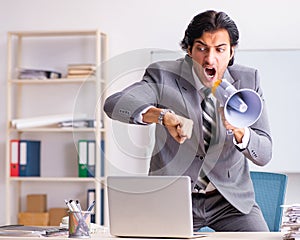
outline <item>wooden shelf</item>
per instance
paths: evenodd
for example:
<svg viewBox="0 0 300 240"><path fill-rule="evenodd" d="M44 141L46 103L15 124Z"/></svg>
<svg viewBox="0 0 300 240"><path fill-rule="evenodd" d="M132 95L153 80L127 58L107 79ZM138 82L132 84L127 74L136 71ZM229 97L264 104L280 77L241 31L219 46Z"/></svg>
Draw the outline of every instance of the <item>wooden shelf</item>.
<svg viewBox="0 0 300 240"><path fill-rule="evenodd" d="M106 36L106 34L101 32L98 30L68 30L66 31L63 30L59 31L16 31L12 31L7 34L14 35L20 37L57 37L62 36L60 37L73 36L94 36L95 34L99 34L103 36Z"/></svg>
<svg viewBox="0 0 300 240"><path fill-rule="evenodd" d="M95 132L96 130L96 128L47 128L43 127L45 128L34 128L20 129L10 128L10 131L13 132L55 132L75 132ZM99 132L104 132L107 130L104 128L100 128Z"/></svg>
<svg viewBox="0 0 300 240"><path fill-rule="evenodd" d="M94 178L90 177L90 178L68 177L9 177L9 181L14 182L80 182L90 182L92 183L97 182L102 183L106 180L102 177L98 178Z"/></svg>
<svg viewBox="0 0 300 240"><path fill-rule="evenodd" d="M50 79L40 79L42 80L34 79L13 79L9 81L9 83L18 84L61 84L59 83L68 84L80 83L89 82L93 82L93 84L96 80L95 76L90 78L68 78ZM104 82L104 80L100 81L103 82Z"/></svg>

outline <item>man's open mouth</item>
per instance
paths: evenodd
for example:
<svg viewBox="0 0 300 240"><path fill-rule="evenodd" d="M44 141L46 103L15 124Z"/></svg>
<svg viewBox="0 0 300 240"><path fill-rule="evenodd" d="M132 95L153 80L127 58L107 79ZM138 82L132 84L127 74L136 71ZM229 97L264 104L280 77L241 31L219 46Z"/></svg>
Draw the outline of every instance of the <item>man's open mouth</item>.
<svg viewBox="0 0 300 240"><path fill-rule="evenodd" d="M216 69L215 68L211 68L207 67L205 69L205 73L207 77L207 78L212 79L215 77L216 73Z"/></svg>

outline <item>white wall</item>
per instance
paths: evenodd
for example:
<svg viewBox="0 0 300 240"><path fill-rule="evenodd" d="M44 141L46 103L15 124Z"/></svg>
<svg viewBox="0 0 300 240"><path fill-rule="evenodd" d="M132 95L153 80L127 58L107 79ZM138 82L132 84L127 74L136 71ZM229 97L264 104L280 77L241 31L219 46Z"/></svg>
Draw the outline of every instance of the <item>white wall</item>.
<svg viewBox="0 0 300 240"><path fill-rule="evenodd" d="M263 1L257 0L248 1L228 0L221 1L217 0L206 1L194 0L153 0L149 1L143 0L47 0L40 1L35 0L0 0L0 62L0 132L0 168L2 172L0 176L0 194L4 200L5 188L5 135L6 113L6 32L21 30L51 30L90 29L99 28L109 36L109 58L118 59L121 54L126 55L130 51L148 48L158 48L179 51L178 44L182 37L186 26L195 14L207 9L213 9L225 11L235 20L240 30L240 49L273 49L300 48L299 31L300 16L298 12L298 1L287 0L283 1L267 0ZM113 160L120 159L124 162L120 170L124 172L146 172L145 161L149 153L141 151L151 143L150 138L135 138L141 136L136 131L126 127L134 146L134 152L137 156L133 167L128 162L130 157L126 148L124 152L121 147L113 143L114 137L110 131L107 152L106 156ZM120 72L122 76L115 78L109 89L109 93L123 87L140 77L144 62L138 67L124 73ZM297 191L296 185L300 178L300 174L291 174L287 196L287 202L300 202L300 197ZM0 225L5 222L5 203L3 199L0 205ZM122 63L117 63L118 67L122 68ZM291 69L297 75L297 69ZM148 133L147 129L143 129L144 133ZM289 164L286 159L283 164ZM120 128L125 128L121 124Z"/></svg>

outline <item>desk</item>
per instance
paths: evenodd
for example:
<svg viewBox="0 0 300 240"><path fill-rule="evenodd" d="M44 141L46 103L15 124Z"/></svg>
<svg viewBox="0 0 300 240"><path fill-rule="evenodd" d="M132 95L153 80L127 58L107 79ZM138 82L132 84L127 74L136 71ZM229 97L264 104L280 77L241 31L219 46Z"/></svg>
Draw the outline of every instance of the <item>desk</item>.
<svg viewBox="0 0 300 240"><path fill-rule="evenodd" d="M204 233L208 235L205 237L200 238L196 238L194 239L213 240L221 240L219 239L226 240L278 240L282 240L283 233L279 232L211 232L209 233ZM88 239L93 240L97 240L101 239L110 240L118 240L116 239L125 240L145 240L149 239L154 240L158 238L118 238L111 236L107 234L101 234L97 233L99 234L94 234ZM40 239L42 238L36 237L14 237L0 236L0 239L17 240L24 239L31 240L35 240ZM46 237L41 239L56 240L70 240L73 238L70 238L61 236L59 237ZM166 238L163 239L166 240Z"/></svg>
<svg viewBox="0 0 300 240"><path fill-rule="evenodd" d="M207 237L201 238L204 240L220 240L218 239L227 240L274 240L282 240L283 233L279 232L214 232L210 233L207 233Z"/></svg>

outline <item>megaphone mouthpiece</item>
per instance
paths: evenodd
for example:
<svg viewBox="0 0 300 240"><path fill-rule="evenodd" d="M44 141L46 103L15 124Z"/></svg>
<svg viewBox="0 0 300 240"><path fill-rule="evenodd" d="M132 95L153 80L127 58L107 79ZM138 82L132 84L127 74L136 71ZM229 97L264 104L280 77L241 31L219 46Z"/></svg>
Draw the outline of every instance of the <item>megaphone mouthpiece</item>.
<svg viewBox="0 0 300 240"><path fill-rule="evenodd" d="M246 112L248 108L247 104L243 101L241 97L240 97L236 94L232 96L228 102L228 106L229 106L233 109L237 111L242 113Z"/></svg>

